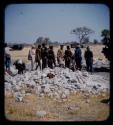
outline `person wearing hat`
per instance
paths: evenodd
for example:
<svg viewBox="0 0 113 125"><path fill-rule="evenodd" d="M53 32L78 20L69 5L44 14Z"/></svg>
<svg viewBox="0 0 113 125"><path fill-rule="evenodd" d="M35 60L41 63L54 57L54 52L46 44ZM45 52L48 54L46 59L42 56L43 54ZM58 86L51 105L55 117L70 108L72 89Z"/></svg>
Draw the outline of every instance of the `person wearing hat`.
<svg viewBox="0 0 113 125"><path fill-rule="evenodd" d="M85 51L84 55L86 62L86 67L87 71L88 71L92 72L93 58L93 52L91 51L89 46L88 46L86 51Z"/></svg>
<svg viewBox="0 0 113 125"><path fill-rule="evenodd" d="M82 54L79 43L76 47L74 55L75 56L76 68L77 70L81 70L82 66L82 65L81 62L82 64L82 59L81 54Z"/></svg>
<svg viewBox="0 0 113 125"><path fill-rule="evenodd" d="M29 49L29 53L31 64L31 70L35 69L34 68L35 58L35 46L33 44L30 50Z"/></svg>

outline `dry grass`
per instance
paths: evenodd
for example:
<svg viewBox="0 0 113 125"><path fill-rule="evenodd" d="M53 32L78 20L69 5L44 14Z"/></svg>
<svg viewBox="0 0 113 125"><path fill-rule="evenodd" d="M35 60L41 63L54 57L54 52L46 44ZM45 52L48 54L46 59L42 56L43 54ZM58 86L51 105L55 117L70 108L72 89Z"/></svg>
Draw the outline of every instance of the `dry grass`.
<svg viewBox="0 0 113 125"><path fill-rule="evenodd" d="M10 120L14 120L19 121L17 120L38 121L91 121L89 120L96 121L101 121L106 120L109 116L109 105L105 104L103 104L100 102L101 100L106 98L110 96L107 94L102 95L98 96L89 96L89 102L87 103L86 99L83 95L85 94L77 93L69 96L67 100L63 102L59 102L48 97L43 97L43 98L33 94L24 98L24 102L15 102L14 98L11 96L5 98L5 104L6 118ZM47 113L47 115L43 117L40 117L36 116L36 111L40 111L41 110L45 110ZM74 107L75 105L75 108L71 110L72 109L68 109L69 106ZM80 108L76 109L76 106Z"/></svg>

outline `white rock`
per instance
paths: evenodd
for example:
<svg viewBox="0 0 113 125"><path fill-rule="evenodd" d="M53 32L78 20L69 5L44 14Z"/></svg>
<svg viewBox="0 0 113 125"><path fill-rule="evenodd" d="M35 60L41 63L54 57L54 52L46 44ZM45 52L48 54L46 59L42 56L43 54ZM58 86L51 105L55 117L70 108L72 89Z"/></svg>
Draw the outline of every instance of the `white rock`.
<svg viewBox="0 0 113 125"><path fill-rule="evenodd" d="M46 111L37 111L36 114L37 116L42 117L48 114L47 113Z"/></svg>
<svg viewBox="0 0 113 125"><path fill-rule="evenodd" d="M21 96L17 96L15 100L18 102L22 102L23 101L23 97Z"/></svg>

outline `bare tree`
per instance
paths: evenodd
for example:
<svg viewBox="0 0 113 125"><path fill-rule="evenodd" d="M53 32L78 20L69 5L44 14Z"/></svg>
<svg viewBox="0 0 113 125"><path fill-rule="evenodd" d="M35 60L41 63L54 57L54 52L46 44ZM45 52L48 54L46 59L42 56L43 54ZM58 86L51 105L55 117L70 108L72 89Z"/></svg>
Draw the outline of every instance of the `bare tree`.
<svg viewBox="0 0 113 125"><path fill-rule="evenodd" d="M96 39L94 39L93 43L96 44L98 43L98 40Z"/></svg>
<svg viewBox="0 0 113 125"><path fill-rule="evenodd" d="M46 44L48 44L50 40L48 37L45 37L44 42Z"/></svg>
<svg viewBox="0 0 113 125"><path fill-rule="evenodd" d="M74 34L78 36L79 41L80 45L81 45L85 38L87 38L89 35L90 34L95 32L91 29L86 27L79 27L77 28L72 30L71 33L72 34Z"/></svg>
<svg viewBox="0 0 113 125"><path fill-rule="evenodd" d="M38 37L36 41L36 44L40 44L43 43L44 39L43 37Z"/></svg>

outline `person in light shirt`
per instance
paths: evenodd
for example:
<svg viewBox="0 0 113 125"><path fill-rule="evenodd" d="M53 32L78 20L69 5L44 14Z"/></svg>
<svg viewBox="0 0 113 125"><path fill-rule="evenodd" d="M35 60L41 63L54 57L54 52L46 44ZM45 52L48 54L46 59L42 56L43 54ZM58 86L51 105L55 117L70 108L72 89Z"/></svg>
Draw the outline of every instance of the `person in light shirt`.
<svg viewBox="0 0 113 125"><path fill-rule="evenodd" d="M5 70L8 72L10 72L11 59L10 49L12 49L8 47L6 42L5 44L5 49L4 58L5 66Z"/></svg>
<svg viewBox="0 0 113 125"><path fill-rule="evenodd" d="M35 56L35 50L36 52L35 47L33 44L31 48L29 51L31 58L31 70L34 70Z"/></svg>

